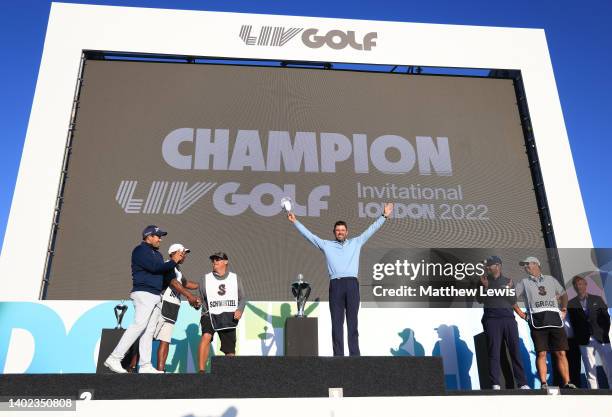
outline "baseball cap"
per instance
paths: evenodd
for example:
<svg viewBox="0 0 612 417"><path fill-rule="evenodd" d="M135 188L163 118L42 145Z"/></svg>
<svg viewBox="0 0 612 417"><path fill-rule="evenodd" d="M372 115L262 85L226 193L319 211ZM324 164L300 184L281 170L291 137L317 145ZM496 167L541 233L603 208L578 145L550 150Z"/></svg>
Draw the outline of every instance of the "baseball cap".
<svg viewBox="0 0 612 417"><path fill-rule="evenodd" d="M210 254L209 258L211 261L215 259L229 260L227 254L221 251L216 251L218 252L214 252L211 256Z"/></svg>
<svg viewBox="0 0 612 417"><path fill-rule="evenodd" d="M522 261L520 262L519 263L520 266L524 266L532 262L537 264L538 266L542 266L541 265L540 261L535 257L531 256L526 258Z"/></svg>
<svg viewBox="0 0 612 417"><path fill-rule="evenodd" d="M485 262L486 266L490 266L496 264L502 264L502 261L500 257L494 255L489 257L488 257Z"/></svg>
<svg viewBox="0 0 612 417"><path fill-rule="evenodd" d="M167 235L167 232L162 230L158 226L154 225L149 225L143 230L142 235L143 239L150 235L155 235L161 237Z"/></svg>
<svg viewBox="0 0 612 417"><path fill-rule="evenodd" d="M168 254L171 254L178 251L183 251L186 253L190 253L190 249L185 248L182 244L178 243L174 243L169 247Z"/></svg>

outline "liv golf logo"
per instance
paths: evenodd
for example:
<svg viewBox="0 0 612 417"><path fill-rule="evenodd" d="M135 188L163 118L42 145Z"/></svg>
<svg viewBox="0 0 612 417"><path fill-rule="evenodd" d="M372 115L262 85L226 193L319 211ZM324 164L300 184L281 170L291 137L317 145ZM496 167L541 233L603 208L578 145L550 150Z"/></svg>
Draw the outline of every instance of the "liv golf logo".
<svg viewBox="0 0 612 417"><path fill-rule="evenodd" d="M273 46L282 47L299 34L302 33L301 38L304 45L310 48L319 48L325 46L338 50L346 48L348 46L356 50L361 50L370 51L376 44L377 36L377 32L370 32L364 35L363 38L358 37L354 31L331 30L324 34L319 34L319 29L313 28L306 29L302 28L293 28L264 26L260 28L259 32L253 30L252 25L242 25L238 36L248 45L267 46Z"/></svg>

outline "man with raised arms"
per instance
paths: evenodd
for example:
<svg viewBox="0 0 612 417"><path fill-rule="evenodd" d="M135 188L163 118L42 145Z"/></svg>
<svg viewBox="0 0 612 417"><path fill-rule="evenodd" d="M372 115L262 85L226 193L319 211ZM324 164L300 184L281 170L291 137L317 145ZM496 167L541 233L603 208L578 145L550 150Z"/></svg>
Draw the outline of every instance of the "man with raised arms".
<svg viewBox="0 0 612 417"><path fill-rule="evenodd" d="M344 356L344 339L343 330L345 315L347 323L349 356L360 356L358 336L358 314L360 299L358 276L360 250L367 241L382 225L392 212L393 204L388 202L384 207L383 214L360 235L351 239L347 239L348 229L346 222L338 220L333 226L334 240L324 240L313 234L301 223L297 220L294 213L288 212L288 218L302 235L325 255L330 282L329 289L329 303L332 322L332 340L334 356Z"/></svg>

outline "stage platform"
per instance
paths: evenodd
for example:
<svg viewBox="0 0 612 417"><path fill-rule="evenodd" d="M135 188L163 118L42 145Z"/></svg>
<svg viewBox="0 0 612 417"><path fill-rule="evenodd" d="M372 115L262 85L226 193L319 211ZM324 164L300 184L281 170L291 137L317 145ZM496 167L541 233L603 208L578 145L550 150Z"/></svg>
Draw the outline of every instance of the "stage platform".
<svg viewBox="0 0 612 417"><path fill-rule="evenodd" d="M379 397L509 395L547 395L543 390L500 390L446 391L444 387L444 377L441 357L250 357L212 357L211 372L206 374L165 374L161 375L141 374L0 374L0 391L3 396L55 397L78 398L83 391L92 392L94 400L200 399L247 398L306 398L329 397L329 388L343 388L343 397ZM562 390L562 395L611 395L611 390Z"/></svg>
<svg viewBox="0 0 612 417"><path fill-rule="evenodd" d="M274 398L329 397L329 388L342 387L344 397L401 396L424 396L441 395L445 393L442 359L438 357L287 357L222 357L212 357L211 372L206 374L51 374L12 374L0 376L0 391L5 395L53 396L77 397L79 392L84 390L93 391L95 399L103 400L122 399L232 398Z"/></svg>

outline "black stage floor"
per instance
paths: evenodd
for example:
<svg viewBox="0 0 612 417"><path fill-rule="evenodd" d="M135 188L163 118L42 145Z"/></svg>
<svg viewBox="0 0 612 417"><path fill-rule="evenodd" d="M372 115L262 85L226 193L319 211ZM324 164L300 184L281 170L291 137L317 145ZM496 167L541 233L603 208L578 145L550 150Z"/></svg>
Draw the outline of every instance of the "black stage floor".
<svg viewBox="0 0 612 417"><path fill-rule="evenodd" d="M322 357L216 357L212 358L211 373L205 374L10 374L0 375L0 396L16 396L77 398L82 391L93 392L93 399L102 400L137 399L239 398L268 398L329 397L329 388L342 387L344 397L429 396L452 395L546 395L543 390L461 391L446 391L444 387L444 377L441 357L348 357L342 358ZM612 394L611 390L562 390L562 394Z"/></svg>

